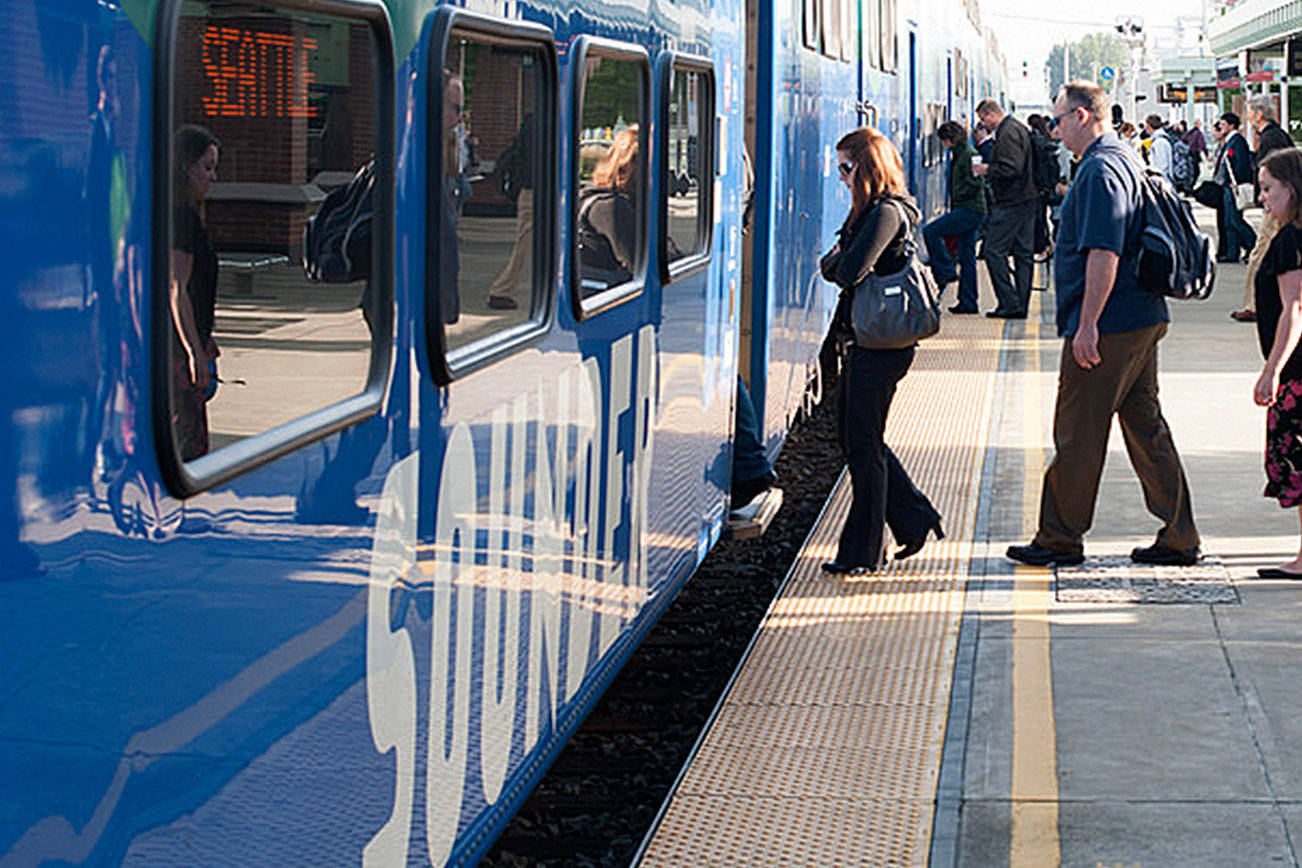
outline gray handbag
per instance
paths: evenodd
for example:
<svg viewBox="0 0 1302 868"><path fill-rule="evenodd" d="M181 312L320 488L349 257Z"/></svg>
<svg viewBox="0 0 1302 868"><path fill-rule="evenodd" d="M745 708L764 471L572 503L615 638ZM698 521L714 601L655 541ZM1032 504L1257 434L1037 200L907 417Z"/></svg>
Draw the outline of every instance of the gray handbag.
<svg viewBox="0 0 1302 868"><path fill-rule="evenodd" d="M917 247L911 227L906 232L906 265L902 270L888 275L878 275L871 272L855 287L851 308L851 318L857 346L868 349L895 349L907 347L938 332L940 328L939 294L933 275L917 256Z"/></svg>

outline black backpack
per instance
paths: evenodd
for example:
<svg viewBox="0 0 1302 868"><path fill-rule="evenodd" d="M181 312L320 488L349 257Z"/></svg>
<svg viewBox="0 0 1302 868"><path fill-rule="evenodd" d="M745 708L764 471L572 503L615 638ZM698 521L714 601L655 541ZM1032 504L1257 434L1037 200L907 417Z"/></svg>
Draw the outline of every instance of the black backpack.
<svg viewBox="0 0 1302 868"><path fill-rule="evenodd" d="M1043 196L1053 197L1060 179L1060 172L1058 160L1058 146L1056 142L1037 134L1032 140L1032 178L1037 191Z"/></svg>
<svg viewBox="0 0 1302 868"><path fill-rule="evenodd" d="M1136 157L1133 165L1139 175L1142 200L1141 231L1138 241L1137 279L1140 285L1153 293L1176 299L1206 299L1211 293L1215 283L1216 264L1209 237L1198 228L1189 203L1179 196L1161 173L1151 172L1139 164Z"/></svg>
<svg viewBox="0 0 1302 868"><path fill-rule="evenodd" d="M349 282L369 277L370 271L374 173L374 160L361 167L347 184L333 190L325 197L316 213L309 219L304 229L303 250L303 269L310 280L324 282Z"/></svg>
<svg viewBox="0 0 1302 868"><path fill-rule="evenodd" d="M1172 136L1172 174L1177 191L1184 193L1192 192L1198 173L1197 159L1189 145L1182 140Z"/></svg>

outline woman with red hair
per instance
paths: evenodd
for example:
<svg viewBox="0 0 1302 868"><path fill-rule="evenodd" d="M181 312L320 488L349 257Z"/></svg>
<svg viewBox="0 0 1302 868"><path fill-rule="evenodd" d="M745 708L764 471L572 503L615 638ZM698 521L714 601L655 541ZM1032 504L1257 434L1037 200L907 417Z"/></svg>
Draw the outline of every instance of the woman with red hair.
<svg viewBox="0 0 1302 868"><path fill-rule="evenodd" d="M931 532L943 539L939 513L912 481L884 440L886 419L897 384L910 367L917 346L883 350L850 345L845 355L838 400L840 438L851 476L853 501L842 532L835 560L822 565L830 573L861 574L878 570L885 562L884 530L887 524L900 547L895 554L897 561L920 551ZM837 144L838 172L851 194L851 210L839 233L839 243L821 260L822 275L842 288L835 326L853 334L850 318L854 293L870 272L882 275L896 274L907 266L915 228L921 216L906 190L900 155L888 139L875 130L862 127L844 136Z"/></svg>

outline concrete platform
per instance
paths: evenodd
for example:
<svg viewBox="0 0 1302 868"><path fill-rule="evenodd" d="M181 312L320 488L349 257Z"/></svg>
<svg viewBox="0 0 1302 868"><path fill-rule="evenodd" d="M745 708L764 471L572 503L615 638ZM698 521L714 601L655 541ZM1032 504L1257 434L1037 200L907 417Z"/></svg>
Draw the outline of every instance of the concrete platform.
<svg viewBox="0 0 1302 868"><path fill-rule="evenodd" d="M1119 431L1114 431L1083 569L1052 571L1013 564L1003 550L1034 533L1043 469L1052 455L1051 426L1061 341L1055 336L1053 293L1036 293L1028 321L948 320L902 384L887 435L920 487L935 498L951 534L905 573L894 567L854 584L821 580L809 568L828 553L845 511L844 492L833 503L762 629L642 854L649 864L1041 866L1297 866L1302 809L1302 582L1259 580L1255 568L1285 562L1298 547L1298 518L1262 496L1264 413L1250 398L1261 363L1254 327L1228 318L1242 303L1245 266L1221 265L1216 292L1207 302L1171 302L1173 324L1160 350L1162 404L1184 462L1207 560L1188 570L1129 566L1128 551L1151 542L1159 522L1147 513ZM937 401L938 383L973 375L976 356L960 354L964 342L999 352L993 388L979 400ZM1214 214L1199 208L1199 220L1214 236ZM989 421L979 433L969 420L975 411ZM910 639L903 657L894 630ZM984 284L982 310L994 306Z"/></svg>

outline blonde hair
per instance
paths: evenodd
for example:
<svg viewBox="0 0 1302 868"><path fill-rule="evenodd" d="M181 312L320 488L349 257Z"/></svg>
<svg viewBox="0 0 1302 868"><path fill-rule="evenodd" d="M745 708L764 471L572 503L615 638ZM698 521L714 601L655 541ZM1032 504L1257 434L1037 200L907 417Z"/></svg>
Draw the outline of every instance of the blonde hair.
<svg viewBox="0 0 1302 868"><path fill-rule="evenodd" d="M637 183L639 140L639 126L634 124L615 134L611 146L604 157L593 170L593 182L596 186L609 188L623 192L631 191Z"/></svg>

